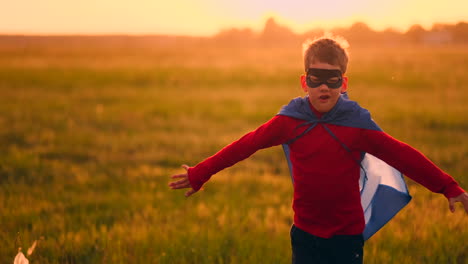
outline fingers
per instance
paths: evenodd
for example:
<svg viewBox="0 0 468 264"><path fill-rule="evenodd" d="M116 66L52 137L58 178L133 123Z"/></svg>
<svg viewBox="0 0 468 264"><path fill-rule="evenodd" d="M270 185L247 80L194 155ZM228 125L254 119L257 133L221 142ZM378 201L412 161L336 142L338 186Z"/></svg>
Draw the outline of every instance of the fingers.
<svg viewBox="0 0 468 264"><path fill-rule="evenodd" d="M190 183L188 179L189 178L185 178L174 182L169 183L169 187L173 188L171 189L176 189L187 188L191 187Z"/></svg>
<svg viewBox="0 0 468 264"><path fill-rule="evenodd" d="M455 212L455 204L458 202L462 203L466 213L468 214L468 193L464 193L456 197L454 197L449 199L449 208L452 213Z"/></svg>
<svg viewBox="0 0 468 264"><path fill-rule="evenodd" d="M467 194L466 192L462 194L460 198L460 201L463 205L465 210L465 214L466 212L468 215L468 192Z"/></svg>
<svg viewBox="0 0 468 264"><path fill-rule="evenodd" d="M180 179L180 180L173 182L172 182L167 185L173 189L176 189L187 188L191 187L188 177L188 174L186 173L182 173L184 174L180 174L172 175L171 178L174 179ZM181 166L186 170L188 170L189 166L184 164L184 165Z"/></svg>
<svg viewBox="0 0 468 264"><path fill-rule="evenodd" d="M452 213L456 212L455 211L455 204L454 206L455 202L455 199L449 199L449 208Z"/></svg>
<svg viewBox="0 0 468 264"><path fill-rule="evenodd" d="M192 189L188 190L185 194L185 197L189 197L190 196L196 192L194 189Z"/></svg>
<svg viewBox="0 0 468 264"><path fill-rule="evenodd" d="M181 174L173 175L171 177L172 179L183 178L188 178L188 176L185 172L185 174Z"/></svg>

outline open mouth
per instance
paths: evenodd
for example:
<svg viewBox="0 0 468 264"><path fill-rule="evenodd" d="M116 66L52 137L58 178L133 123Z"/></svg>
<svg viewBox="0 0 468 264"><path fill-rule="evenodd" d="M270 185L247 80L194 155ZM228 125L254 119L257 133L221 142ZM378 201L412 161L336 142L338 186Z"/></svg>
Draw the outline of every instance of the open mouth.
<svg viewBox="0 0 468 264"><path fill-rule="evenodd" d="M321 95L319 98L319 99L323 100L327 100L331 97L328 95Z"/></svg>

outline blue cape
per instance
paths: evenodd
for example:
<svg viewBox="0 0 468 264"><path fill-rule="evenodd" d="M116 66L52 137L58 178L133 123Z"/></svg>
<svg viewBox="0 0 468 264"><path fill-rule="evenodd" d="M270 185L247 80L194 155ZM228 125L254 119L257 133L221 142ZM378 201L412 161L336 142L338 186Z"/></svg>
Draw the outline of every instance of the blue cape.
<svg viewBox="0 0 468 264"><path fill-rule="evenodd" d="M411 199L405 182L401 173L383 161L367 153L362 153L361 160L355 160L361 168L360 179L361 202L364 213L366 225L363 234L365 240L367 240L400 211ZM304 122L298 127L307 126L307 129L297 137L282 145L288 164L292 180L294 182L294 178L290 156L290 151L289 144L300 138L316 126L321 125L336 140L337 140L346 151L350 152L349 148L339 140L327 126L327 124L382 131L372 119L368 110L361 107L355 102L347 99L347 95L343 94L334 107L320 118L317 117L310 108L308 97L299 97L294 99L287 105L283 106L278 115L282 115L304 120Z"/></svg>

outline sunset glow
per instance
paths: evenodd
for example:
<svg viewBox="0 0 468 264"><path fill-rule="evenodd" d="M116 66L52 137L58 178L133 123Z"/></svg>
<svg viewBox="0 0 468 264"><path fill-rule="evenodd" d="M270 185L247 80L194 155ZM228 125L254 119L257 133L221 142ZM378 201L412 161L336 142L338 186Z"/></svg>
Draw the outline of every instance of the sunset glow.
<svg viewBox="0 0 468 264"><path fill-rule="evenodd" d="M414 24L419 24L429 29L434 23L455 23L468 20L468 0L429 1L419 0L386 0L382 1L360 0L353 1L341 0L320 1L316 0L294 0L290 1L270 0L249 1L245 0L232 1L202 0L174 0L170 1L150 0L131 1L127 0L95 0L72 1L45 0L41 1L4 1L0 10L0 33L15 34L160 34L183 35L212 35L223 29L234 27L248 27L257 31L261 30L267 18L273 16L281 23L300 33L315 27L323 28L346 27L357 21L366 23L375 30L382 30L390 27L402 31Z"/></svg>

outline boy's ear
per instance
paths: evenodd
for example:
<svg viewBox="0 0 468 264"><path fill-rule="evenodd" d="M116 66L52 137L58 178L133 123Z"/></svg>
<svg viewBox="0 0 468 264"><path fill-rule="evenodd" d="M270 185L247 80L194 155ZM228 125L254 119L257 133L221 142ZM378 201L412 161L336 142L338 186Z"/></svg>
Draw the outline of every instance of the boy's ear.
<svg viewBox="0 0 468 264"><path fill-rule="evenodd" d="M301 86L304 92L307 92L307 88L308 88L306 81L306 75L301 75L300 78Z"/></svg>
<svg viewBox="0 0 468 264"><path fill-rule="evenodd" d="M348 87L348 78L347 76L343 76L343 81L341 89L341 93L343 93L347 91Z"/></svg>

